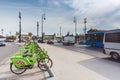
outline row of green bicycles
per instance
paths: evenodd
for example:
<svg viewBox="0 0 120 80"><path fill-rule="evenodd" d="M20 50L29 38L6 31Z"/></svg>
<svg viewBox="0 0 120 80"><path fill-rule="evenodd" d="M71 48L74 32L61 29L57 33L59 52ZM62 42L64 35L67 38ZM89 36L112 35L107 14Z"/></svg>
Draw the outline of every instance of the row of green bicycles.
<svg viewBox="0 0 120 80"><path fill-rule="evenodd" d="M10 59L11 63L10 64L10 68L11 72L13 72L15 74L20 74L24 73L27 69L32 69L37 62L37 66L41 69L40 70L46 71L53 66L53 62L49 56L48 56L47 52L43 47L43 49L40 47L39 46L37 43L38 42L29 42L25 44L24 45L16 54L14 54Z"/></svg>

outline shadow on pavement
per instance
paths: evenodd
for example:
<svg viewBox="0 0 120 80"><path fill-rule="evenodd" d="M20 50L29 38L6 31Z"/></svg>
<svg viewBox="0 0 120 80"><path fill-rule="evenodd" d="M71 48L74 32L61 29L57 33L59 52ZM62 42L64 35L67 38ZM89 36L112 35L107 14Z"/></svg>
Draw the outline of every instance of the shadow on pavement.
<svg viewBox="0 0 120 80"><path fill-rule="evenodd" d="M104 49L100 47L96 47L86 46L84 47L89 50L102 52L103 50Z"/></svg>
<svg viewBox="0 0 120 80"><path fill-rule="evenodd" d="M103 58L104 60L111 61L115 62L120 63L120 59L118 60L116 60L110 57L105 57L107 58Z"/></svg>
<svg viewBox="0 0 120 80"><path fill-rule="evenodd" d="M20 75L16 75L12 73L9 71L8 72L2 73L1 74L9 75L1 78L0 79L1 80L31 80L31 77L34 76L39 76L39 80L45 80L45 78L41 79L40 77L42 73L43 75L43 72L42 71L38 71L29 73L24 73ZM29 79L26 79L27 78ZM38 79L37 78L37 80L38 80Z"/></svg>
<svg viewBox="0 0 120 80"><path fill-rule="evenodd" d="M44 80L50 79L52 77L48 76L44 78L46 79Z"/></svg>
<svg viewBox="0 0 120 80"><path fill-rule="evenodd" d="M0 72L0 80L45 80L45 76L43 72L44 71L42 71L36 66L33 67L33 69L27 69L26 72L20 75L17 75L13 73L10 71L10 67L8 63L4 64L6 65L1 65L4 67L0 67L1 71Z"/></svg>
<svg viewBox="0 0 120 80"><path fill-rule="evenodd" d="M93 71L100 75L105 77L106 78L110 80L119 80L120 76L119 77L120 71L120 64L113 61L114 60L110 61L112 60L108 58L109 59L105 58L106 59L102 58L104 59L100 58L93 58L83 61L78 62L78 64L79 64L85 67L86 68L87 68L91 71Z"/></svg>

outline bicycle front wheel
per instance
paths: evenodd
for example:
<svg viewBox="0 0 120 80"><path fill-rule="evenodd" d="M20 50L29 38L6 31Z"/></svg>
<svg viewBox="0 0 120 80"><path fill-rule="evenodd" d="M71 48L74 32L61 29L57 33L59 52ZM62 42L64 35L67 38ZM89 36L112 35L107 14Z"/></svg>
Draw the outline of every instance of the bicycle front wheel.
<svg viewBox="0 0 120 80"><path fill-rule="evenodd" d="M40 60L38 61L38 66L41 70L45 71L48 70L48 67L51 68L53 66L53 61L51 60L51 58L48 57L48 58L45 58L45 62L43 63L42 60ZM48 65L46 66L46 65ZM47 66L49 66L47 67Z"/></svg>
<svg viewBox="0 0 120 80"><path fill-rule="evenodd" d="M13 71L13 73L18 75L23 73L28 69L24 68L20 68L14 67L16 66L12 64L14 63L10 63L10 69L12 73Z"/></svg>

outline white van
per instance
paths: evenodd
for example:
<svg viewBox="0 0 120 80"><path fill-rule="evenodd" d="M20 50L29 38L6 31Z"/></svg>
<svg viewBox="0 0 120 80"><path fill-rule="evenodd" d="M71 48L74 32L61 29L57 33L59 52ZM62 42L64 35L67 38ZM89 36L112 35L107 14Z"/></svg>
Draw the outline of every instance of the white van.
<svg viewBox="0 0 120 80"><path fill-rule="evenodd" d="M74 45L75 43L75 37L73 36L66 36L65 38L64 36L63 45Z"/></svg>
<svg viewBox="0 0 120 80"><path fill-rule="evenodd" d="M114 59L119 59L120 57L120 29L115 29L117 30L112 30L105 32L104 36L103 45L104 43L104 48L103 52L106 54L112 55L110 56Z"/></svg>

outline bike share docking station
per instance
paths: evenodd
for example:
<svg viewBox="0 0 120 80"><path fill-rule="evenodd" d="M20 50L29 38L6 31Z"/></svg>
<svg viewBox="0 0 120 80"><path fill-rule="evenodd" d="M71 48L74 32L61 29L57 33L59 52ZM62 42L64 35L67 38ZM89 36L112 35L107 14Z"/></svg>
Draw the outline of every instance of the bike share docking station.
<svg viewBox="0 0 120 80"><path fill-rule="evenodd" d="M19 75L23 73L28 69L32 69L34 67L35 63L37 63L37 67L38 66L40 70L45 71L47 71L50 77L54 77L54 76L51 70L49 69L53 66L53 62L52 60L48 55L46 50L41 48L36 42L30 42L25 44L24 45L16 54L14 54L10 59L11 63L10 64L10 69L12 73Z"/></svg>

